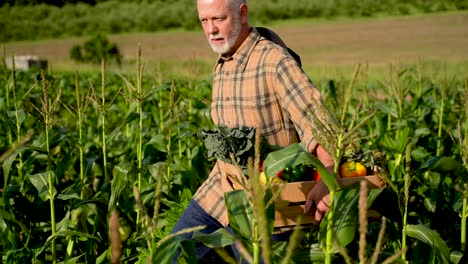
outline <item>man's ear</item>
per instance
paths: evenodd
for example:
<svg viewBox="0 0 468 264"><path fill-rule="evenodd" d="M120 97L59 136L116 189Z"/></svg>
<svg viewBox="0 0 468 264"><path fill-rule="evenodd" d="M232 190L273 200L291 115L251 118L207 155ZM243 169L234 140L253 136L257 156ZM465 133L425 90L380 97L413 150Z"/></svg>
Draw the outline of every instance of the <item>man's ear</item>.
<svg viewBox="0 0 468 264"><path fill-rule="evenodd" d="M248 23L248 8L246 4L244 3L242 3L240 7L240 12L241 20L242 24Z"/></svg>

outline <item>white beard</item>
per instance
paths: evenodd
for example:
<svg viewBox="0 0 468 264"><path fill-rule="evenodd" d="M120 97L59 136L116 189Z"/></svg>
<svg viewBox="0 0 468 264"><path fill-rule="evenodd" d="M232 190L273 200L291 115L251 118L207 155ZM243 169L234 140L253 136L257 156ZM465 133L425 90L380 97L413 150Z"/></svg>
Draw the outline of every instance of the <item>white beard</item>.
<svg viewBox="0 0 468 264"><path fill-rule="evenodd" d="M234 17L233 20L233 24L232 28L231 35L227 40L226 38L224 43L219 45L215 44L213 44L210 40L210 45L215 53L217 53L221 55L227 53L232 49L236 42L240 34L241 30L241 28L240 17ZM220 34L216 34L218 35L210 35L210 38L224 38L224 36Z"/></svg>

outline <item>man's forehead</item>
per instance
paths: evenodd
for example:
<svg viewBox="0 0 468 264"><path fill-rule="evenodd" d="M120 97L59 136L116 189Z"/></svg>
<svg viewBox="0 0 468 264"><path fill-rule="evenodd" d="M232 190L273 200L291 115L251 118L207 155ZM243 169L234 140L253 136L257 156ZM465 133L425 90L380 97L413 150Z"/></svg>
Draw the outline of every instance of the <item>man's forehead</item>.
<svg viewBox="0 0 468 264"><path fill-rule="evenodd" d="M205 14L209 16L215 15L215 13L219 13L224 12L227 10L227 6L226 1L228 0L198 0L197 2L197 6L199 14Z"/></svg>
<svg viewBox="0 0 468 264"><path fill-rule="evenodd" d="M229 0L197 0L197 4L200 5L226 5L228 1Z"/></svg>

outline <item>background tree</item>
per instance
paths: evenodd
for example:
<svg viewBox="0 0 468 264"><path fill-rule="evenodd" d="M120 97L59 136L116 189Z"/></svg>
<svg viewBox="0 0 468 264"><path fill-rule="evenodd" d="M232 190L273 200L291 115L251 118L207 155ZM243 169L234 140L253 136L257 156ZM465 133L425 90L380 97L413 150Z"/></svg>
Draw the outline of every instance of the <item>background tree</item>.
<svg viewBox="0 0 468 264"><path fill-rule="evenodd" d="M110 42L107 37L101 34L97 34L91 38L86 41L83 45L76 45L71 48L70 53L70 57L74 60L80 62L88 62L98 64L104 59L106 62L110 62L114 61L120 65L121 63L121 55L118 46L114 43Z"/></svg>

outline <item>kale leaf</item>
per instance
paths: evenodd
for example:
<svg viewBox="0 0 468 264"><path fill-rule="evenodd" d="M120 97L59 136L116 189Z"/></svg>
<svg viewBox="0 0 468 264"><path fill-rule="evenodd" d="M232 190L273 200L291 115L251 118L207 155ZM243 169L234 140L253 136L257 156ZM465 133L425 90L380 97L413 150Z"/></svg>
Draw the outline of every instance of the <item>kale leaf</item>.
<svg viewBox="0 0 468 264"><path fill-rule="evenodd" d="M255 128L251 127L245 127L229 128L225 126L220 126L214 129L202 129L198 131L198 137L204 141L207 151L208 158L215 158L232 164L237 164L242 169L246 169L249 157L254 157L255 153ZM234 155L234 163L230 156L232 152Z"/></svg>

